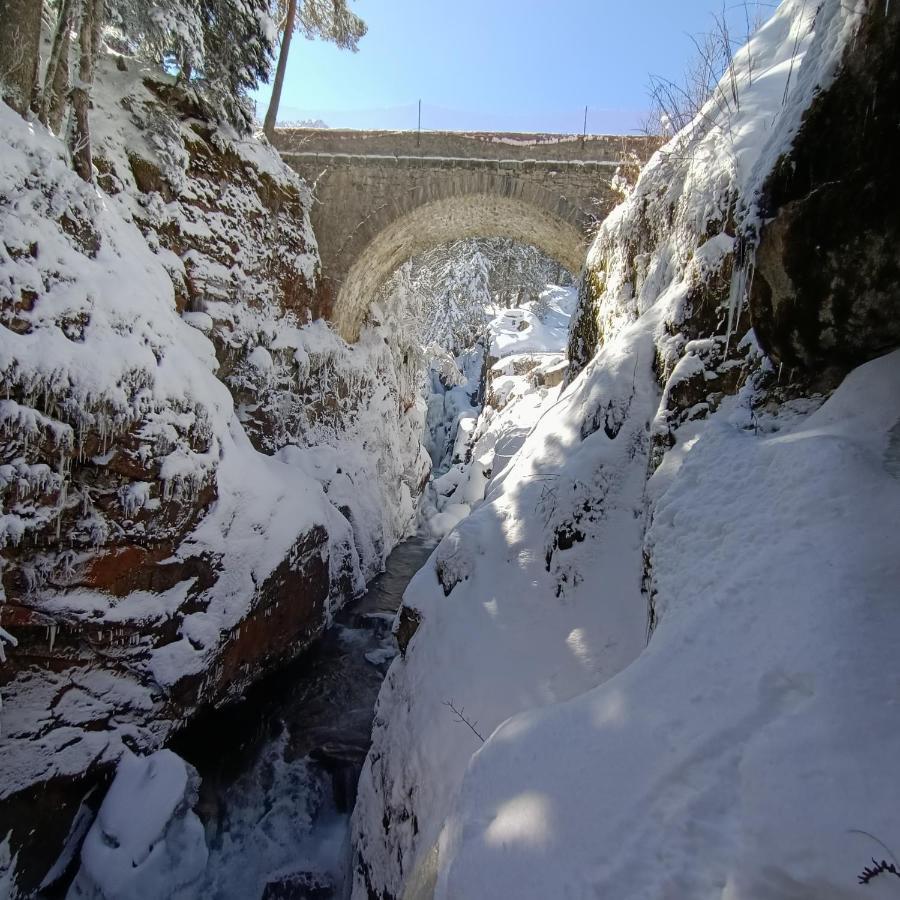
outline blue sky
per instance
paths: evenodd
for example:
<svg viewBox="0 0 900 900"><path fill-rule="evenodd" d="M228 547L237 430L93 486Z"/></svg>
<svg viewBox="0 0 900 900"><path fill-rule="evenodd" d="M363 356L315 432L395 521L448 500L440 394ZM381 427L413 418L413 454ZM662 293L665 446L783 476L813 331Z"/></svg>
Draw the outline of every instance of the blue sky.
<svg viewBox="0 0 900 900"><path fill-rule="evenodd" d="M369 31L356 54L294 37L279 116L282 121L319 117L332 127L416 128L418 98L423 102L423 128L581 131L586 105L589 132L627 132L637 129L645 112L648 75L679 76L694 49L688 35L711 29L713 12L722 11L722 0L456 0L357 0L353 7L368 23ZM726 0L735 29L743 29L744 11ZM264 85L256 95L263 113L270 89Z"/></svg>

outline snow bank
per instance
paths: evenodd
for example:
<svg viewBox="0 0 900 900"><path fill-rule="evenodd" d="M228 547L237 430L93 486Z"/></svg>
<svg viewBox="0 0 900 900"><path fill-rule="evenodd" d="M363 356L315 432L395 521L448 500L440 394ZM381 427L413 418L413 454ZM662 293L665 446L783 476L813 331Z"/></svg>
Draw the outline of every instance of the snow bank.
<svg viewBox="0 0 900 900"><path fill-rule="evenodd" d="M635 662L615 678L566 704L510 718L472 760L456 808L441 833L438 897L662 896L749 898L858 896L857 873L881 848L854 828L891 840L897 813L884 790L900 753L900 738L889 710L900 683L891 637L900 625L895 589L900 572L895 535L900 524L900 484L884 468L889 431L900 418L900 351L855 370L822 409L777 434L758 437L742 429L743 417L724 407L683 449L681 468L658 497L653 478L648 488L657 501L647 544L652 556L654 589L665 604L654 638Z"/></svg>
<svg viewBox="0 0 900 900"><path fill-rule="evenodd" d="M538 420L521 450L487 489L485 500L445 538L408 588L403 602L424 621L401 659L392 665L379 699L371 752L363 772L354 823L354 839L360 862L357 890L363 897L367 886L397 894L417 858L434 844L471 754L479 748L476 736L456 720L447 703L463 709L485 736L513 712L570 698L614 673L638 653L646 632L646 611L640 592L643 487L648 449L647 426L659 400L651 371L653 326L643 321L621 342L609 345L595 368ZM627 352L631 340L644 343L644 364L636 370ZM597 603L598 585L602 585L603 603Z"/></svg>

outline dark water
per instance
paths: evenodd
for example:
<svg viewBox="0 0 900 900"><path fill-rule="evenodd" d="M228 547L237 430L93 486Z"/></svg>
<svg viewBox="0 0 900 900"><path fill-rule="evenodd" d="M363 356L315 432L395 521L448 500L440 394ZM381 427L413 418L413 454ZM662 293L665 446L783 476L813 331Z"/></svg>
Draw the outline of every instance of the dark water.
<svg viewBox="0 0 900 900"><path fill-rule="evenodd" d="M367 593L338 614L336 623L301 660L254 685L240 703L197 719L171 746L194 765L203 779L198 811L205 824L210 857L200 895L204 898L286 900L341 898L349 859L349 816L354 802L359 771L369 744L375 699L396 646L389 630L407 584L429 555L435 542L415 537L398 546L387 560L386 571L372 582Z"/></svg>

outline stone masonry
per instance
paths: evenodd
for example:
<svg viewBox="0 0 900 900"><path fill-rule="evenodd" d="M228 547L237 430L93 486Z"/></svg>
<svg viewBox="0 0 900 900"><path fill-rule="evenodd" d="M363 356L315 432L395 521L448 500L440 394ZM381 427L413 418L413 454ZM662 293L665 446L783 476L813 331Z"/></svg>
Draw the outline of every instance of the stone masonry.
<svg viewBox="0 0 900 900"><path fill-rule="evenodd" d="M321 129L278 129L274 144L288 163L313 186L316 200L311 217L322 259L322 289L330 301L332 320L345 338L355 341L369 305L388 276L408 258L433 246L461 238L503 236L536 246L574 273L580 270L591 234L620 197L611 183L618 170L639 168L657 146L657 140L639 137L429 132L373 132Z"/></svg>

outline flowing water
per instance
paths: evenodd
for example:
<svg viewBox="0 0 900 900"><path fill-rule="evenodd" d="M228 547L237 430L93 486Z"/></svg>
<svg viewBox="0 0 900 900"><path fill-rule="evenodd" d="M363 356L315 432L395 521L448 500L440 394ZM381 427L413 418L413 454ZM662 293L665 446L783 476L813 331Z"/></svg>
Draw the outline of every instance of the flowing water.
<svg viewBox="0 0 900 900"><path fill-rule="evenodd" d="M375 699L396 647L390 629L406 585L432 551L435 542L415 537L397 546L388 559L385 572L372 581L366 594L343 609L333 625L302 659L253 686L240 703L198 718L171 747L196 767L203 778L198 811L204 822L210 852L205 881L198 895L210 900L323 900L342 897L350 862L349 823L360 769L369 745Z"/></svg>

